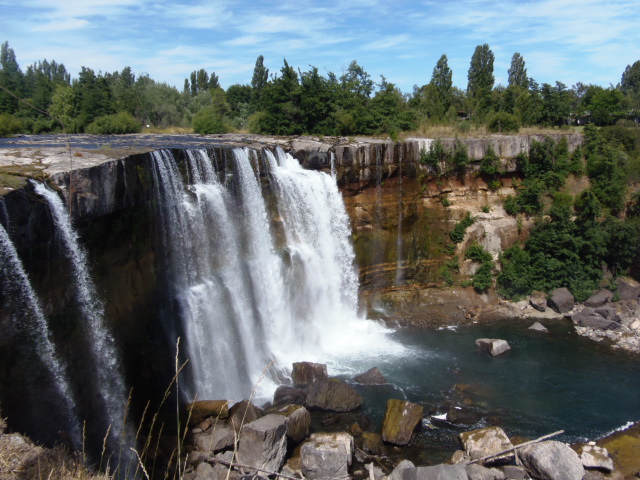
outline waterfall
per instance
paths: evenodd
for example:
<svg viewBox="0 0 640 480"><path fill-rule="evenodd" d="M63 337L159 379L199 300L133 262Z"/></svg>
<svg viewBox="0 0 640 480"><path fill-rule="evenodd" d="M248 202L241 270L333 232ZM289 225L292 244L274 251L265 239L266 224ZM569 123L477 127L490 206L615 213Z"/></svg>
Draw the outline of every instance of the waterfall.
<svg viewBox="0 0 640 480"><path fill-rule="evenodd" d="M56 229L64 244L65 254L69 261L75 280L76 301L80 309L96 372L96 388L101 398L110 430L109 442L114 452L119 446L119 442L124 441L130 445L131 439L124 422L126 410L127 395L122 376L119 357L114 340L104 321L104 309L90 275L86 255L79 242L77 234L71 225L71 221L62 201L58 195L41 184L35 183L35 191L46 200L53 218Z"/></svg>
<svg viewBox="0 0 640 480"><path fill-rule="evenodd" d="M14 311L16 327L30 337L42 362L49 371L67 416L67 430L76 448L80 448L82 442L81 425L76 412L76 403L70 384L66 365L61 360L51 339L51 333L39 302L13 243L0 220L0 276L3 280L4 289L6 294L17 307ZM5 224L8 224L8 216L3 202L0 202L1 211Z"/></svg>
<svg viewBox="0 0 640 480"><path fill-rule="evenodd" d="M349 220L334 177L323 173L304 170L294 158L280 150L258 152L246 149L233 149L233 160L222 173L215 170L205 150L187 150L185 184L172 153L165 150L152 153L156 204L159 211L170 300L178 312L190 362L191 381L187 383L187 397L204 399L221 398L236 400L248 397L265 367L273 361L268 376L260 383L258 394L266 397L287 374L293 361L320 361L330 364L336 373L349 371L349 359L370 356L372 360L384 353L376 348L384 343L387 351L402 348L386 341L386 329L357 315L357 281ZM261 182L268 182L270 187L263 188Z"/></svg>

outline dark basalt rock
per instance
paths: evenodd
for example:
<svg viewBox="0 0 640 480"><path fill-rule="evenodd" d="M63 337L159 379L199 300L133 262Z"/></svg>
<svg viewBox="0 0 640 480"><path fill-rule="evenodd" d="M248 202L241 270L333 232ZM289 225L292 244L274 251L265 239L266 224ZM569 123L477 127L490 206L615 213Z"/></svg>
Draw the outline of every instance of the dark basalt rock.
<svg viewBox="0 0 640 480"><path fill-rule="evenodd" d="M367 385L382 385L387 383L385 378L377 367L374 367L363 373L353 378L355 382L362 384Z"/></svg>
<svg viewBox="0 0 640 480"><path fill-rule="evenodd" d="M573 296L568 289L563 287L553 290L548 300L548 306L557 312L562 314L567 313L572 310L575 304L575 300Z"/></svg>
<svg viewBox="0 0 640 480"><path fill-rule="evenodd" d="M310 386L307 396L307 407L338 412L347 412L357 409L363 403L363 398L349 385L337 379L326 379L322 380L318 380Z"/></svg>

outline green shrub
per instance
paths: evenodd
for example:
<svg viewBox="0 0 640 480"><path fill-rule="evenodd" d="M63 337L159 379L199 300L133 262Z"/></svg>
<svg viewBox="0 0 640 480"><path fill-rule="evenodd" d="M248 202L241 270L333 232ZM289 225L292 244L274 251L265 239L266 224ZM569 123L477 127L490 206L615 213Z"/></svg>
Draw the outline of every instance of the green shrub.
<svg viewBox="0 0 640 480"><path fill-rule="evenodd" d="M484 250L483 247L476 243L475 243L470 246L465 253L465 258L473 261L479 263L487 262L488 261L492 261L492 257L491 254Z"/></svg>
<svg viewBox="0 0 640 480"><path fill-rule="evenodd" d="M484 205L481 207L481 211L484 213L488 213L493 209L488 205Z"/></svg>
<svg viewBox="0 0 640 480"><path fill-rule="evenodd" d="M487 127L490 132L494 132L517 133L520 127L520 123L518 119L513 115L506 112L497 112L490 117Z"/></svg>
<svg viewBox="0 0 640 480"><path fill-rule="evenodd" d="M480 173L488 175L496 175L499 171L499 158L496 153L492 145L490 143L486 152L481 162L480 169Z"/></svg>
<svg viewBox="0 0 640 480"><path fill-rule="evenodd" d="M193 118L192 124L194 132L202 135L209 134L219 134L226 133L227 129L224 123L223 119L213 106L206 106L196 113Z"/></svg>
<svg viewBox="0 0 640 480"><path fill-rule="evenodd" d="M515 196L510 195L505 198L503 205L505 211L508 215L515 216L520 212L520 206Z"/></svg>
<svg viewBox="0 0 640 480"><path fill-rule="evenodd" d="M468 211L465 216L456 224L453 230L449 233L451 241L455 244L460 243L464 238L465 233L467 228L472 225L475 221Z"/></svg>
<svg viewBox="0 0 640 480"><path fill-rule="evenodd" d="M448 197L443 197L441 200L441 204L445 207L449 207L451 204L451 203Z"/></svg>
<svg viewBox="0 0 640 480"><path fill-rule="evenodd" d="M126 112L121 112L116 114L103 116L97 118L86 128L86 132L90 134L118 134L139 133L141 130L141 124L133 116Z"/></svg>
<svg viewBox="0 0 640 480"><path fill-rule="evenodd" d="M493 261L489 260L482 263L482 264L476 272L476 273L473 277L473 285L474 289L480 292L486 291L492 284Z"/></svg>
<svg viewBox="0 0 640 480"><path fill-rule="evenodd" d="M4 114L0 114L0 137L8 137L21 131L23 127L21 120L17 118L10 114L2 113Z"/></svg>

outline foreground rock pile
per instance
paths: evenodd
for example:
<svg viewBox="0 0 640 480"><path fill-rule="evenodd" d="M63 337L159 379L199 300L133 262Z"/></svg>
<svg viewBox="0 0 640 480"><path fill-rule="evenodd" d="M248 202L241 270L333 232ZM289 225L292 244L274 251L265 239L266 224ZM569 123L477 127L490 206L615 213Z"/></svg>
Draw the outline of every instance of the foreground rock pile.
<svg viewBox="0 0 640 480"><path fill-rule="evenodd" d="M341 431L315 431L332 425L341 412L349 412L359 409L363 399L350 384L328 376L325 365L302 362L293 365L294 386L279 386L272 402L263 409L245 400L230 407L226 401L202 401L189 405L191 431L184 480L252 479L277 478L318 480L323 479L424 480L485 480L520 479L579 480L586 478L612 478L613 464L606 449L592 445L584 446L580 455L566 444L553 440L530 442L516 447L500 427L491 427L460 433L460 442L462 449L454 453L449 464L417 466L408 460L391 460L384 456L386 452L412 443L425 415L423 406L399 399L388 400L381 432L372 431L365 420L355 422ZM357 383L384 384L386 380L376 368L354 378ZM320 425L316 422L312 425L312 412L322 412Z"/></svg>

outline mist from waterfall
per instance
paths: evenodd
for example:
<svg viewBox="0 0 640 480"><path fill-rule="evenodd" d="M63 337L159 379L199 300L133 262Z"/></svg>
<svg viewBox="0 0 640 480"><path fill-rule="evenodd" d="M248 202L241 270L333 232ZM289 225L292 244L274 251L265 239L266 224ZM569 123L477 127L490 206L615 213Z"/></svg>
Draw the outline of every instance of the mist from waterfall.
<svg viewBox="0 0 640 480"><path fill-rule="evenodd" d="M378 324L358 316L358 280L355 269L349 220L334 177L320 172L304 170L295 159L281 150L257 152L249 149L234 149L233 159L224 171L216 171L206 150L187 150L186 176L190 182L184 183L177 164L169 150L153 152L153 171L156 201L161 218L167 277L172 299L178 309L186 339L191 376L187 394L190 398L239 400L248 397L266 366L270 365L269 372L259 386L258 395L267 396L286 378L294 361L315 361L328 363L334 374L348 372L353 359L370 358L371 363L384 354L398 354L403 348L387 339L388 331Z"/></svg>

